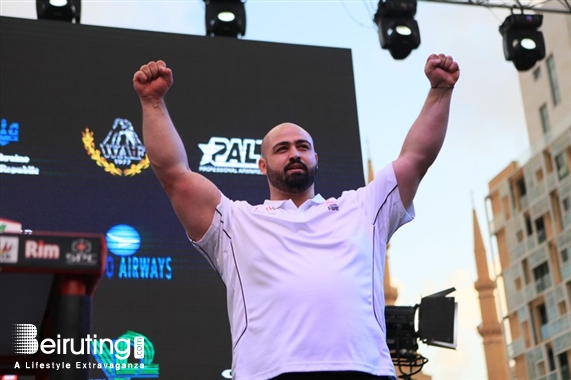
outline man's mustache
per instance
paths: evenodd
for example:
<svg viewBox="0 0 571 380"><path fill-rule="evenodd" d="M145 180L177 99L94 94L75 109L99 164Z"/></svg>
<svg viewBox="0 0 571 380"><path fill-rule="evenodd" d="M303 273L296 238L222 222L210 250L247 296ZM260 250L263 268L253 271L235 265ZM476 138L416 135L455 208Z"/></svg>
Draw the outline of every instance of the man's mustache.
<svg viewBox="0 0 571 380"><path fill-rule="evenodd" d="M296 159L296 160L291 162L284 168L284 172L286 172L291 169L295 168L299 168L301 166L302 169L306 172L308 172L309 169L308 168L300 159Z"/></svg>

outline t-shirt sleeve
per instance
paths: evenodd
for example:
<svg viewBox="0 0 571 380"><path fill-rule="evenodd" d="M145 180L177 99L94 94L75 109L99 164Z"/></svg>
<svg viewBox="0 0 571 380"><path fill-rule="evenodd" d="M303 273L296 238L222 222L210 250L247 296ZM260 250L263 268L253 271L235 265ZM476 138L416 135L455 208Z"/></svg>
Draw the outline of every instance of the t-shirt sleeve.
<svg viewBox="0 0 571 380"><path fill-rule="evenodd" d="M387 242L397 229L403 225L414 219L415 212L413 203L406 210L401 200L397 181L392 164L392 162L377 172L373 180L364 187L357 190L357 200L364 211L367 217L373 225L377 225L385 228L380 228L379 231L385 231L386 235L384 237Z"/></svg>
<svg viewBox="0 0 571 380"><path fill-rule="evenodd" d="M225 252L223 248L224 240L223 238L225 233L224 226L228 224L228 219L231 212L231 201L221 193L221 200L214 213L212 221L208 229L204 235L200 240L194 240L189 237L190 240L194 246L208 261L213 268L222 276L223 268L221 255Z"/></svg>

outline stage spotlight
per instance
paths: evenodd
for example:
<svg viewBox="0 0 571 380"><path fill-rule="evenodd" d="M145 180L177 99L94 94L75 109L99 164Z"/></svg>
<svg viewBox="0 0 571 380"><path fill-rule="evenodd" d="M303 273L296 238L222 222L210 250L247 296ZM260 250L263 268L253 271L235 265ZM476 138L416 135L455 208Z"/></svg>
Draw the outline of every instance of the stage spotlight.
<svg viewBox="0 0 571 380"><path fill-rule="evenodd" d="M499 30L503 37L503 47L505 59L513 62L518 71L526 71L533 67L537 61L545 58L545 45L543 35L538 29L541 25L543 16L540 14L512 14L506 18L500 27Z"/></svg>
<svg viewBox="0 0 571 380"><path fill-rule="evenodd" d="M245 35L246 25L246 19L245 6L242 0L204 0L206 5L205 18L207 36L217 36L236 37Z"/></svg>
<svg viewBox="0 0 571 380"><path fill-rule="evenodd" d="M81 0L36 0L37 19L45 19L62 21L80 23L81 4Z"/></svg>
<svg viewBox="0 0 571 380"><path fill-rule="evenodd" d="M428 360L417 352L418 348L417 340L421 340L424 344L451 349L455 349L457 345L458 315L458 307L454 297L446 297L456 289L451 288L422 298L420 305L410 306L385 306L386 339L393 363L400 370L403 375L408 372L409 375L419 372ZM414 326L418 322L418 332ZM415 317L418 309L418 321Z"/></svg>
<svg viewBox="0 0 571 380"><path fill-rule="evenodd" d="M379 37L382 48L389 50L394 59L403 59L407 57L413 49L416 49L420 44L420 34L418 24L414 17L416 12L417 0L381 0L378 5L378 9L374 16L374 21L378 27Z"/></svg>

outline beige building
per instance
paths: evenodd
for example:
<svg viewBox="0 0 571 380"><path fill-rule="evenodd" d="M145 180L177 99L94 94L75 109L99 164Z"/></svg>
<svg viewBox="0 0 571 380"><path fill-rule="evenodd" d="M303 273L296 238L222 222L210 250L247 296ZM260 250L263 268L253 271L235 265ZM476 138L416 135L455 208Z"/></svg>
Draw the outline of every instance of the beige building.
<svg viewBox="0 0 571 380"><path fill-rule="evenodd" d="M496 283L504 285L496 291L503 301L500 310L503 334L507 343L507 357L511 379L524 380L571 380L571 15L545 13L541 29L546 42L546 57L527 72L519 72L519 77L530 145L526 157L512 162L489 183L488 208L491 212L489 226L493 242L494 259L499 261L501 273ZM488 370L495 365L495 356L486 352ZM490 372L489 380L502 379ZM482 308L482 316L491 312ZM487 320L493 320L494 316L486 316Z"/></svg>

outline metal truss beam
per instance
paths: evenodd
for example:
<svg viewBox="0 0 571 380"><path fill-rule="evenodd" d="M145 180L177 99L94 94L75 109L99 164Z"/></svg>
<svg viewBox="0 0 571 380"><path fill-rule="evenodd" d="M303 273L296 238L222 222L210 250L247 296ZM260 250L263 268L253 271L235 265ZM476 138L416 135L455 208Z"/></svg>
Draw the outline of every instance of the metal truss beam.
<svg viewBox="0 0 571 380"><path fill-rule="evenodd" d="M422 1L438 3L479 6L490 8L500 8L509 9L513 11L519 10L524 11L524 10L533 11L539 13L554 13L571 14L571 0L519 0L507 1L479 0L420 0Z"/></svg>

